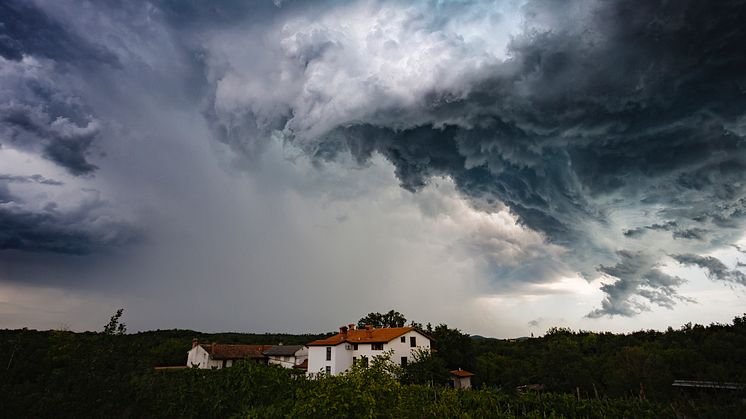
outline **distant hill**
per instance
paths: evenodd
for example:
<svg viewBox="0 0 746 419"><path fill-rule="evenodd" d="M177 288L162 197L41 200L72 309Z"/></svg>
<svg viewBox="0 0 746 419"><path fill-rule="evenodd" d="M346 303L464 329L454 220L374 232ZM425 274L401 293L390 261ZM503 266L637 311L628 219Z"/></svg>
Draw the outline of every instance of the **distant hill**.
<svg viewBox="0 0 746 419"><path fill-rule="evenodd" d="M470 335L471 339L476 341L489 340L495 340L496 338L491 337L487 337L479 335Z"/></svg>

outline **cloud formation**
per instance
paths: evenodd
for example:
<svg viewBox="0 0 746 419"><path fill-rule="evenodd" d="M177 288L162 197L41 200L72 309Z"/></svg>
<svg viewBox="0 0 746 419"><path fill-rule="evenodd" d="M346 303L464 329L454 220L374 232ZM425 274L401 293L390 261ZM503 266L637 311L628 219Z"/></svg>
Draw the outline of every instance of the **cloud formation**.
<svg viewBox="0 0 746 419"><path fill-rule="evenodd" d="M391 2L365 2L333 7L317 18L291 17L269 30L278 41L265 56L276 70L269 75L257 74L245 67L239 55L214 83L215 99L208 112L220 121L241 121L229 143L238 151L260 142L277 130L316 158L329 159L349 150L361 163L377 152L393 163L403 188L418 191L434 177L449 176L476 207L491 211L506 205L524 226L543 235L549 243L567 249L562 266L591 280L601 273L615 282L603 287L607 299L589 315L633 315L648 308L647 303L667 307L684 298L676 290L685 280L664 274L658 267L671 249L707 252L737 239L744 223L744 95L746 58L740 53L746 34L738 23L746 10L738 0L716 4L651 2L572 2L561 6L544 0L521 3L468 2L454 6L424 2L406 6ZM496 281L515 272L501 272Z"/></svg>
<svg viewBox="0 0 746 419"><path fill-rule="evenodd" d="M85 197L74 206L61 206L53 200L45 202L28 202L10 191L7 185L11 183L32 184L43 187L58 187L64 183L37 175L27 176L18 176L0 175L0 253L0 261L5 261L14 256L3 251L14 251L56 253L82 255L96 252L104 248L132 243L140 238L140 231L123 220L115 218L107 208L107 203L100 198L97 192L89 191Z"/></svg>
<svg viewBox="0 0 746 419"><path fill-rule="evenodd" d="M421 1L410 3L371 0L352 2L263 2L223 1L209 4L160 1L122 4L95 3L75 14L62 2L5 2L0 10L0 142L3 147L39 155L78 178L92 178L105 170L105 153L130 151L116 142L144 138L157 142L163 131L144 114L155 112L167 122L173 113L199 109L214 138L233 152L235 166L251 172L260 169L263 157L278 139L315 162L317 170L350 157L363 168L381 155L391 163L402 188L416 194L422 213L432 217L469 219L467 231L457 242L479 265L488 280L483 293L508 293L578 275L589 281L601 278L604 299L587 317L634 316L655 306L667 308L690 299L678 292L685 279L665 272L667 262L703 268L712 279L744 285L743 275L709 254L740 239L745 224L746 57L741 51L746 41L746 9L742 1L701 2L549 1ZM17 194L0 189L3 223L14 227L2 241L9 250L84 253L129 242L136 228L98 216L102 201L65 210L19 207ZM46 183L10 172L4 183ZM465 198L484 218L459 207L451 192ZM444 177L451 187L432 189ZM162 152L165 160L178 161L178 155ZM193 170L185 163L170 163L186 171ZM347 225L353 215L337 215Z"/></svg>

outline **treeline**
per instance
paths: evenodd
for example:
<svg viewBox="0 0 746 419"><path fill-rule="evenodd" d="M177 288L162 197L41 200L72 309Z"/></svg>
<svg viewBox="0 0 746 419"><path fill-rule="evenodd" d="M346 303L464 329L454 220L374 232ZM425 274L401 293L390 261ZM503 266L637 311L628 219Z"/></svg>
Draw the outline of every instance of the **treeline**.
<svg viewBox="0 0 746 419"><path fill-rule="evenodd" d="M2 417L53 417L220 418L238 417L248 418L420 418L611 417L658 418L675 417L674 411L668 406L638 399L616 399L578 400L571 395L553 394L509 395L493 389L462 391L440 386L404 384L382 366L375 363L369 368L355 367L347 374L310 381L282 367L245 361L233 367L220 370L189 369L166 372L138 371L128 372L111 364L108 369L97 363L80 371L58 371L55 377L47 377L43 383L27 383L21 386L10 386L3 382Z"/></svg>
<svg viewBox="0 0 746 419"><path fill-rule="evenodd" d="M439 358L447 369L462 368L476 373L475 382L482 387L498 388L507 393L515 392L517 387L525 385L538 385L548 392L579 394L587 398L614 397L637 397L662 402L674 401L682 392L671 385L676 380L689 380L746 383L746 315L735 317L732 324L712 324L708 326L687 324L678 329L670 328L663 332L652 330L623 334L574 331L564 328L551 328L544 337L507 340L483 338L471 339L469 335L445 325L435 326L411 323L435 339L435 358Z"/></svg>
<svg viewBox="0 0 746 419"><path fill-rule="evenodd" d="M544 337L519 340L472 339L469 335L445 325L414 325L435 339L436 352L390 374L381 372L382 367L359 368L346 375L311 382L279 367L248 363L219 371L190 370L154 372L154 365L184 365L193 337L205 342L269 344L302 344L324 335L250 334L235 333L207 334L186 330L166 330L117 335L118 325L109 325L108 333L19 330L0 330L0 406L5 417L352 417L738 417L743 407L744 392L717 393L683 392L671 386L675 379L746 383L746 314L727 325L685 325L679 329L618 334L551 329ZM478 390L467 392L445 388L448 370L460 367L478 374L473 378ZM516 387L530 384L542 391L519 394ZM402 319L394 315L393 320L399 325Z"/></svg>
<svg viewBox="0 0 746 419"><path fill-rule="evenodd" d="M650 400L665 402L680 396L680 391L672 386L673 380L690 380L746 383L746 315L735 318L731 325L713 324L708 326L687 324L677 330L670 328L664 332L650 330L626 334L575 332L567 329L553 328L544 337L517 341L482 340L473 342L475 361L474 367L483 385L496 386L509 390L523 384L533 383L542 384L548 391L569 393L578 392L587 397L605 396L612 397L641 396Z"/></svg>

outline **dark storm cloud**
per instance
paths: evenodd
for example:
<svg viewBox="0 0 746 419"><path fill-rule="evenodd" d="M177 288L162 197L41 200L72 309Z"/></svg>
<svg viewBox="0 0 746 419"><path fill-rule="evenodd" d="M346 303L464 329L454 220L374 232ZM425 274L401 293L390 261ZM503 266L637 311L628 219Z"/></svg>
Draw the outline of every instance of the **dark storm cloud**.
<svg viewBox="0 0 746 419"><path fill-rule="evenodd" d="M37 174L28 176L14 175L4 174L0 174L0 182L28 183L36 183L46 185L60 186L65 184L63 182L52 179L45 178L44 176Z"/></svg>
<svg viewBox="0 0 746 419"><path fill-rule="evenodd" d="M617 280L615 282L602 285L601 289L608 295L602 302L602 306L588 314L591 319L607 315L616 315L631 316L649 308L634 297L640 296L651 303L671 309L679 301L690 301L676 293L676 288L686 281L681 278L661 272L655 256L641 252L619 251L618 255L620 260L615 266L600 266L599 271Z"/></svg>
<svg viewBox="0 0 746 419"><path fill-rule="evenodd" d="M569 250L564 262L590 280L601 273L615 281L602 287L608 298L591 315L633 315L647 309L648 303L669 308L683 298L676 290L684 280L664 274L659 268L670 247L702 252L730 243L740 236L746 212L746 154L743 149L746 130L746 56L741 52L746 42L746 5L743 1L703 2L580 2L560 5L549 1L530 1L522 8L523 30L509 42L507 59L459 75L461 88L437 84L417 101L385 105L369 102L369 112L357 110L346 118L341 105L330 106L344 91L335 91L334 78L300 100L291 99L281 119L257 116L257 99L240 111L217 111L224 119L234 117L251 125L246 138L237 129L231 143L256 144L251 141L285 123L284 134L319 159L332 159L343 149L362 161L379 152L393 163L402 187L412 191L420 190L434 176L451 176L460 191L481 209L506 204L522 224ZM292 54L306 57L294 71L313 82L333 65L345 66L343 38L317 27L291 36ZM373 77L360 86L369 90L371 97L389 98ZM447 16L430 24L432 33L445 30ZM650 237L644 232L668 233L672 243L662 242L658 234ZM619 208L635 214L625 218L615 214ZM261 126L256 121L275 121Z"/></svg>
<svg viewBox="0 0 746 419"><path fill-rule="evenodd" d="M541 234L548 244L566 249L562 257L537 258L518 267L497 259L490 262L494 280L510 287L579 272L585 278L607 277L604 302L588 316L619 315L632 316L655 305L669 308L686 298L676 292L684 280L661 271L666 257L704 268L712 278L743 284L737 275L699 255L735 241L742 234L746 212L746 53L746 1L709 1L587 2L527 1L514 17L491 2L465 1L457 4L422 1L404 9L399 2L282 4L243 2L207 2L99 3L92 7L116 21L132 19L132 33L156 24L175 49L186 53L172 56L179 64L172 68L154 58L137 63L142 84L155 88L156 72L179 67L174 85L191 91L177 100L198 101L216 138L250 161L262 153L271 135L281 136L318 160L331 160L348 151L362 164L378 153L392 162L402 187L417 193L435 177L448 176L475 207L487 211L508 207L522 225ZM126 68L138 44L150 42L126 32L87 33L64 23L33 3L7 2L1 6L0 51L9 70L0 79L0 141L7 146L38 153L78 176L96 172L91 156L106 124L70 85L68 78ZM4 242L53 251L94 247L75 244L79 236L62 228L66 215L46 211L4 215L22 239L7 238ZM499 29L510 26L516 20L504 58L490 44ZM45 231L72 238L67 246L45 238ZM177 93L164 87L163 103L176 102ZM350 27L369 29L358 44ZM474 42L454 27L469 27L468 34L481 33ZM146 10L146 19L134 19L138 11ZM81 215L79 225L94 221ZM30 225L46 226L35 232Z"/></svg>
<svg viewBox="0 0 746 419"><path fill-rule="evenodd" d="M717 258L710 256L703 256L692 254L673 255L673 258L682 264L686 265L697 266L705 270L707 276L712 279L742 285L746 285L746 274L740 271L734 269L730 269Z"/></svg>
<svg viewBox="0 0 746 419"><path fill-rule="evenodd" d="M97 198L88 199L74 209L60 209L56 203L49 202L39 209L32 209L19 199L9 193L4 186L0 184L0 209L0 260L5 260L6 251L13 250L81 255L93 253L112 246L120 246L133 243L140 239L141 233L127 223L111 218L102 211L107 204Z"/></svg>
<svg viewBox="0 0 746 419"><path fill-rule="evenodd" d="M24 55L32 55L48 58L58 62L83 64L88 63L96 65L107 64L116 66L118 61L116 56L95 42L95 37L86 38L74 32L35 6L31 1L9 0L0 3L0 56L10 60L20 61Z"/></svg>
<svg viewBox="0 0 746 419"><path fill-rule="evenodd" d="M43 3L10 0L0 3L0 126L0 147L40 156L58 165L74 176L92 176L99 168L89 160L102 134L102 123L79 89L81 80L91 81L95 74L121 69L121 63L117 55L101 44L96 34L82 32L43 8ZM33 191L38 187L61 186L65 183L39 175L26 176L9 173L0 175L0 237L0 257L4 262L13 261L13 252L54 253L76 255L91 254L138 241L142 233L137 228L120 219L104 200L95 192L81 190L66 199L78 202L27 202L21 197L29 194L10 193L8 183L14 184L14 189Z"/></svg>
<svg viewBox="0 0 746 419"><path fill-rule="evenodd" d="M48 159L65 168L74 175L90 174L98 168L87 159L99 133L99 124L90 108L71 87L76 77L84 77L87 72L105 70L117 67L119 63L115 55L89 38L84 37L50 16L30 2L9 1L0 4L0 55L4 59L0 93L0 145L39 152Z"/></svg>
<svg viewBox="0 0 746 419"><path fill-rule="evenodd" d="M88 161L91 146L99 134L98 122L87 115L73 103L58 101L57 97L70 98L61 91L39 93L44 87L34 84L35 80L22 79L18 82L27 84L16 85L17 90L14 101L0 106L0 130L2 145L23 150L40 151L43 156L68 170L73 175L84 175L94 172L98 167Z"/></svg>
<svg viewBox="0 0 746 419"><path fill-rule="evenodd" d="M0 223L3 227L0 237L0 250L19 250L35 252L48 252L74 254L88 254L110 246L118 246L133 242L136 235L129 230L129 226L113 224L104 227L111 230L105 233L100 231L89 231L87 223L96 222L95 218L90 218L85 214L76 213L70 214L62 214L55 212L52 207L41 212L17 212L2 208L0 212Z"/></svg>

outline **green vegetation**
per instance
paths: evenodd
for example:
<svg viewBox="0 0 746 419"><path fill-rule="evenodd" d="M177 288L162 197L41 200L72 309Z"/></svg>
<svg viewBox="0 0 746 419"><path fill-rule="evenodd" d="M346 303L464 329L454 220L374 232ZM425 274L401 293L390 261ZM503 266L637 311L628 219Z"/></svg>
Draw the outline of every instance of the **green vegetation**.
<svg viewBox="0 0 746 419"><path fill-rule="evenodd" d="M358 321L358 327L365 327L367 324L377 328L386 327L403 327L406 322L406 318L400 312L391 309L388 313L370 313Z"/></svg>
<svg viewBox="0 0 746 419"><path fill-rule="evenodd" d="M635 417L740 417L743 407L744 393L683 393L670 385L676 379L746 382L746 316L736 318L732 325L690 325L664 332L647 331L628 334L597 333L552 329L545 337L515 341L488 339L472 340L468 335L444 325L423 328L437 340L435 355L420 353L404 369L373 359L368 368L358 365L344 375L310 381L288 369L246 362L224 370L196 370L153 371L155 365L184 365L192 337L208 342L272 344L298 344L317 339L320 335L227 334L206 334L185 330L171 330L126 334L118 312L103 333L58 331L0 330L0 402L3 417L379 417L431 418L522 417ZM443 386L448 369L461 367L475 372L478 389L470 391L454 390ZM526 384L543 384L544 392L517 393L515 387Z"/></svg>

